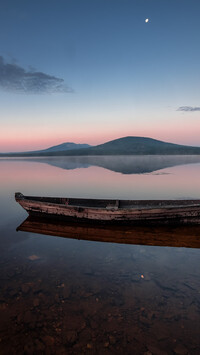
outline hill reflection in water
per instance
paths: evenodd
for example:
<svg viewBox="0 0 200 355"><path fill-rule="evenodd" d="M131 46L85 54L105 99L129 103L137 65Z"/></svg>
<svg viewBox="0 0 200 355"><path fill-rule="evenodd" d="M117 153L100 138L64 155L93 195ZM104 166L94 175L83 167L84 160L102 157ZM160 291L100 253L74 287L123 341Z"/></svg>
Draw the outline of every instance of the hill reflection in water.
<svg viewBox="0 0 200 355"><path fill-rule="evenodd" d="M116 172L123 174L140 174L151 173L170 167L181 165L189 164L200 163L200 156L192 155L193 156L167 155L166 156L160 155L157 156L153 155L131 156L123 156L83 156L77 157L73 156L69 157L41 157L24 159L22 160L29 161L34 161L44 163L67 170L71 170L81 168L87 168L91 166L96 166L100 167Z"/></svg>

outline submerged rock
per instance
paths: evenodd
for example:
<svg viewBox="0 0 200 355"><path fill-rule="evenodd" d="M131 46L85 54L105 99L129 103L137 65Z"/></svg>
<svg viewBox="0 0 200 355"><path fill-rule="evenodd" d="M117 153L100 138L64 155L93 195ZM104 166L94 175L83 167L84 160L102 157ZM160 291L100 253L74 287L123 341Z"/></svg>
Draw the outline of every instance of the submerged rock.
<svg viewBox="0 0 200 355"><path fill-rule="evenodd" d="M185 346L181 344L177 344L177 345L174 350L175 353L179 355L184 355L188 354L188 351Z"/></svg>
<svg viewBox="0 0 200 355"><path fill-rule="evenodd" d="M77 332L75 331L68 331L65 335L63 341L64 339L64 343L68 343L73 344L77 341L78 337Z"/></svg>
<svg viewBox="0 0 200 355"><path fill-rule="evenodd" d="M34 261L40 259L40 257L36 255L32 255L28 257L29 260Z"/></svg>
<svg viewBox="0 0 200 355"><path fill-rule="evenodd" d="M55 341L53 337L48 335L44 336L43 339L44 343L48 346L50 346L54 345Z"/></svg>
<svg viewBox="0 0 200 355"><path fill-rule="evenodd" d="M30 291L30 286L26 284L23 284L21 288L22 292L26 294Z"/></svg>

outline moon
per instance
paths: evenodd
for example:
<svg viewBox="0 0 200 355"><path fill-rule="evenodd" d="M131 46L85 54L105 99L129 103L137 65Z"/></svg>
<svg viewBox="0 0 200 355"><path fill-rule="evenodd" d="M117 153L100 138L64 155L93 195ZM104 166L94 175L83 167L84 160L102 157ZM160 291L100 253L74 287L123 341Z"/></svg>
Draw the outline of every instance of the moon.
<svg viewBox="0 0 200 355"><path fill-rule="evenodd" d="M145 20L145 23L148 23L149 21L149 19L147 17Z"/></svg>

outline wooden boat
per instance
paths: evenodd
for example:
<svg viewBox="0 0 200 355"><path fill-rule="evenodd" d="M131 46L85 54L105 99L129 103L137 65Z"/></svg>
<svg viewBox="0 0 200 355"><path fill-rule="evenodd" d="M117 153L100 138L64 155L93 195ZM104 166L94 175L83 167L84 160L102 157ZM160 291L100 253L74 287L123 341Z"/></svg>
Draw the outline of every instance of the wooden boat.
<svg viewBox="0 0 200 355"><path fill-rule="evenodd" d="M151 246L174 247L200 248L200 225L192 225L172 226L166 225L156 226L117 226L94 224L79 223L51 220L48 218L29 217L16 229L20 231L32 233L40 235L46 235L58 237L97 242L102 242L126 244L145 245Z"/></svg>
<svg viewBox="0 0 200 355"><path fill-rule="evenodd" d="M39 197L31 196L25 196L21 193L17 192L15 196L16 201L31 215L43 216L58 219L99 222L126 223L140 224L159 223L200 223L200 200L116 200L72 198Z"/></svg>

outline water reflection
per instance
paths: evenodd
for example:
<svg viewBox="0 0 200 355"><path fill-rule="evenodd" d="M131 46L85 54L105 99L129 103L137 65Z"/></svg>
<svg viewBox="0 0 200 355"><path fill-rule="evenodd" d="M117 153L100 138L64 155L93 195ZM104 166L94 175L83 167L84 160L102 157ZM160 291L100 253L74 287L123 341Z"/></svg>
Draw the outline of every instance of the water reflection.
<svg viewBox="0 0 200 355"><path fill-rule="evenodd" d="M46 219L29 217L17 228L17 231L23 231L32 233L70 238L81 240L95 241L107 243L135 244L142 245L161 246L176 247L200 248L200 225L190 226L181 226L177 227L173 226L154 226L148 227L136 226L132 227L124 226L112 226L89 224L68 223Z"/></svg>
<svg viewBox="0 0 200 355"><path fill-rule="evenodd" d="M195 199L199 197L199 187L200 163L179 165L157 171L151 174L119 174L112 171L95 166L91 166L87 168L79 168L72 170L62 169L42 162L42 159L39 163L34 160L27 161L21 160L0 160L1 181L2 187L1 195L5 202L5 209L9 198L11 204L10 208L13 208L12 199L13 194L17 191L21 191L25 195L31 195L67 197L118 199L182 199L186 198L191 199ZM146 159L143 166L143 172L145 169ZM118 157L114 157L115 162ZM60 165L60 159L57 164ZM5 215L6 219L6 213L4 208Z"/></svg>
<svg viewBox="0 0 200 355"><path fill-rule="evenodd" d="M120 354L168 354L190 354L199 355L200 349L199 335L200 319L199 291L200 287L199 246L194 248L149 246L151 242L161 243L161 235L157 228L150 231L138 229L134 236L138 245L99 242L73 239L84 235L88 239L106 238L107 230L89 229L80 230L78 225L66 232L71 238L55 238L51 233L60 234L60 225L52 227L47 231L47 235L35 234L33 229L27 232L15 231L16 227L28 215L14 200L14 191L21 191L27 195L84 197L134 199L200 197L199 186L200 164L196 162L192 164L176 166L159 170L156 174L121 174L96 166L67 170L41 162L0 160L0 288L0 354ZM199 243L199 229L187 231L183 229L169 231L166 236L167 244L190 246L190 242ZM115 232L115 237L124 239L129 237L126 227ZM138 244L142 240L143 245Z"/></svg>
<svg viewBox="0 0 200 355"><path fill-rule="evenodd" d="M63 157L49 157L27 158L23 158L22 161L40 162L64 169L69 170L84 168L87 168L91 166L96 166L116 172L124 174L141 174L150 173L167 168L176 166L189 164L200 163L200 156L196 155L192 156L190 155L186 156L166 155L167 156L159 155L152 155L146 156L140 155L142 156L97 156ZM17 158L14 160L22 160Z"/></svg>

